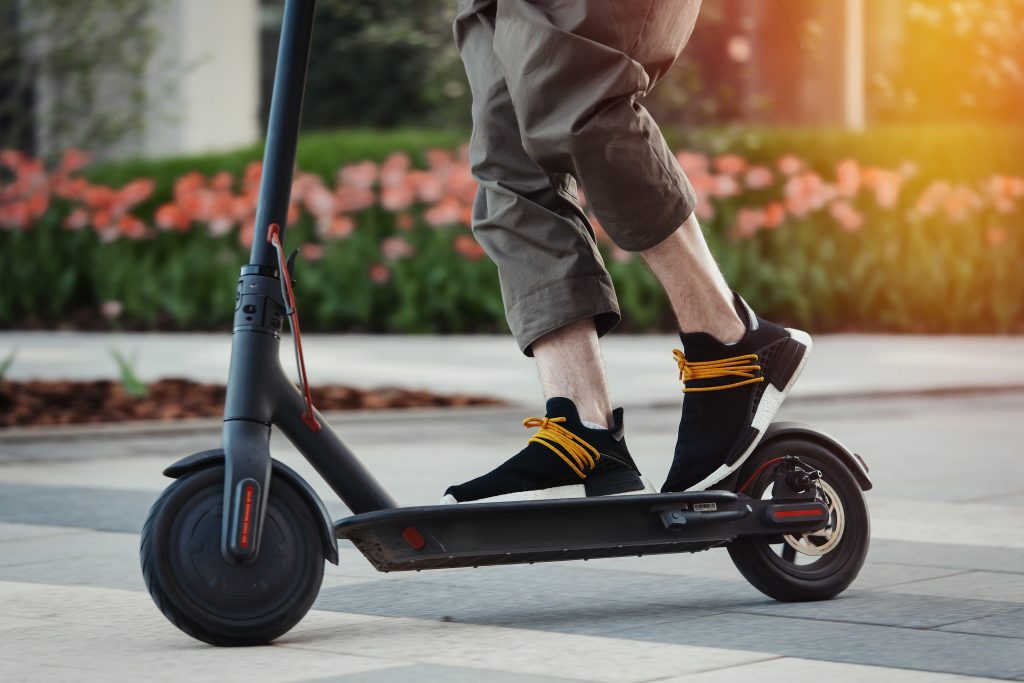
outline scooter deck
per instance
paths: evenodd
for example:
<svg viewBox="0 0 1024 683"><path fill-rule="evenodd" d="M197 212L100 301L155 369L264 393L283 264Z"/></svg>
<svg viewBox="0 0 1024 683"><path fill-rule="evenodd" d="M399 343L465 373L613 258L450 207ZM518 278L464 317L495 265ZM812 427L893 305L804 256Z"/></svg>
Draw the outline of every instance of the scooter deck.
<svg viewBox="0 0 1024 683"><path fill-rule="evenodd" d="M356 515L335 522L335 536L350 540L378 570L385 572L582 559L665 553L694 552L725 544L740 535L806 532L824 527L828 518L828 508L814 497L790 500L757 500L725 490L661 494L628 495L519 502L481 503L395 508Z"/></svg>

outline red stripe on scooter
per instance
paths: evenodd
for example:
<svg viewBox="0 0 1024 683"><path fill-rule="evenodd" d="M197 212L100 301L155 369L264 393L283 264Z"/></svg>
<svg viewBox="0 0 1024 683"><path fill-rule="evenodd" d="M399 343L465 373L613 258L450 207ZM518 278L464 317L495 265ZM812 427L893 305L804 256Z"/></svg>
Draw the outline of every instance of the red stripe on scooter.
<svg viewBox="0 0 1024 683"><path fill-rule="evenodd" d="M253 485L250 484L245 487L244 496L244 504L239 543L241 548L247 548L250 536L251 518L254 489Z"/></svg>
<svg viewBox="0 0 1024 683"><path fill-rule="evenodd" d="M777 518L798 517L803 517L822 516L821 510L816 508L811 509L784 510L772 512L773 516Z"/></svg>

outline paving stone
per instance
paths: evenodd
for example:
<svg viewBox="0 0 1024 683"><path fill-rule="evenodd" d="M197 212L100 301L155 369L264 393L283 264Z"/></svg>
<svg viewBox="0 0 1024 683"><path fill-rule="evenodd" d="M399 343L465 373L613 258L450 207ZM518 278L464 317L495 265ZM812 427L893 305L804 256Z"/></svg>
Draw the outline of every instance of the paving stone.
<svg viewBox="0 0 1024 683"><path fill-rule="evenodd" d="M953 674L907 670L789 657L781 657L763 661L678 677L663 679L657 683L733 683L743 681L784 681L788 683L861 683L872 680L880 680L886 683L970 683L995 680L990 678L964 676Z"/></svg>
<svg viewBox="0 0 1024 683"><path fill-rule="evenodd" d="M940 630L955 632L967 633L1024 639L1024 608L1017 611L954 623L940 627Z"/></svg>
<svg viewBox="0 0 1024 683"><path fill-rule="evenodd" d="M733 611L786 617L917 628L933 628L953 622L997 614L1017 611L1021 606L1015 603L907 594L901 594L897 597L890 593L849 590L834 600L804 603L782 603L772 602L729 610Z"/></svg>
<svg viewBox="0 0 1024 683"><path fill-rule="evenodd" d="M792 657L978 676L1009 678L1024 675L1024 648L1014 638L995 638L939 631L739 614L720 614L678 623L668 622L617 632L615 637L651 641L754 650Z"/></svg>
<svg viewBox="0 0 1024 683"><path fill-rule="evenodd" d="M94 488L43 486L0 482L0 521L93 529L98 530L139 532L149 510L156 498L152 492Z"/></svg>
<svg viewBox="0 0 1024 683"><path fill-rule="evenodd" d="M943 597L941 596L1024 604L1024 573L970 572L950 576L914 582L880 589L880 591Z"/></svg>
<svg viewBox="0 0 1024 683"><path fill-rule="evenodd" d="M953 569L1024 573L1024 550L997 545L993 547L960 545L940 542L930 543L872 538L869 554L869 561L899 565L922 566Z"/></svg>
<svg viewBox="0 0 1024 683"><path fill-rule="evenodd" d="M415 665L388 669L386 673L378 671L363 672L312 680L308 683L379 683L385 675L388 683L478 683L485 680L489 683L557 683L580 679L555 678L547 676L527 675L497 671L428 664Z"/></svg>

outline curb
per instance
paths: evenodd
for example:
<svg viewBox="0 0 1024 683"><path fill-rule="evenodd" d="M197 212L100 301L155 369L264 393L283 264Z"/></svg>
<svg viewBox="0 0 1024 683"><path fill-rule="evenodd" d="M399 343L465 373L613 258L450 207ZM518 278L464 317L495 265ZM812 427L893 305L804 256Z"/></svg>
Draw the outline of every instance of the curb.
<svg viewBox="0 0 1024 683"><path fill-rule="evenodd" d="M174 436L189 434L219 433L223 422L221 418L197 418L174 421L139 421L123 423L103 423L79 425L51 425L35 427L16 427L0 428L0 445L46 441L59 441ZM1024 393L1024 384L1009 384L997 386L938 387L902 390L875 390L840 392L828 391L817 393L792 395L786 400L789 405L816 402L835 402L881 399L946 398ZM422 407L324 412L324 417L334 424L372 421L381 423L450 417L454 412L461 416L497 416L505 414L520 414L525 406L511 402L505 405L491 406L440 407ZM679 404L658 402L640 405L630 404L629 408L675 408Z"/></svg>

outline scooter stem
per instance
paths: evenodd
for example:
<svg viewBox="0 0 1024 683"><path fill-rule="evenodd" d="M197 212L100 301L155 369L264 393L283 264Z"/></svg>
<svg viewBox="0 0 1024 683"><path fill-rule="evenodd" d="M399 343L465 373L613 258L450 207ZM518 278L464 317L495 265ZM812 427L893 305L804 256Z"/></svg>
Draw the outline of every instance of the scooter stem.
<svg viewBox="0 0 1024 683"><path fill-rule="evenodd" d="M316 0L286 0L263 161L250 264L243 267L238 284L222 438L225 460L225 472L221 551L228 562L249 562L258 555L271 481L271 458L269 446L272 425L278 425L354 513L395 507L396 503L336 436L288 378L280 364L280 334L289 306L282 296L281 277L288 277L279 264L275 247L268 238L270 225L276 225L278 245L283 247Z"/></svg>

